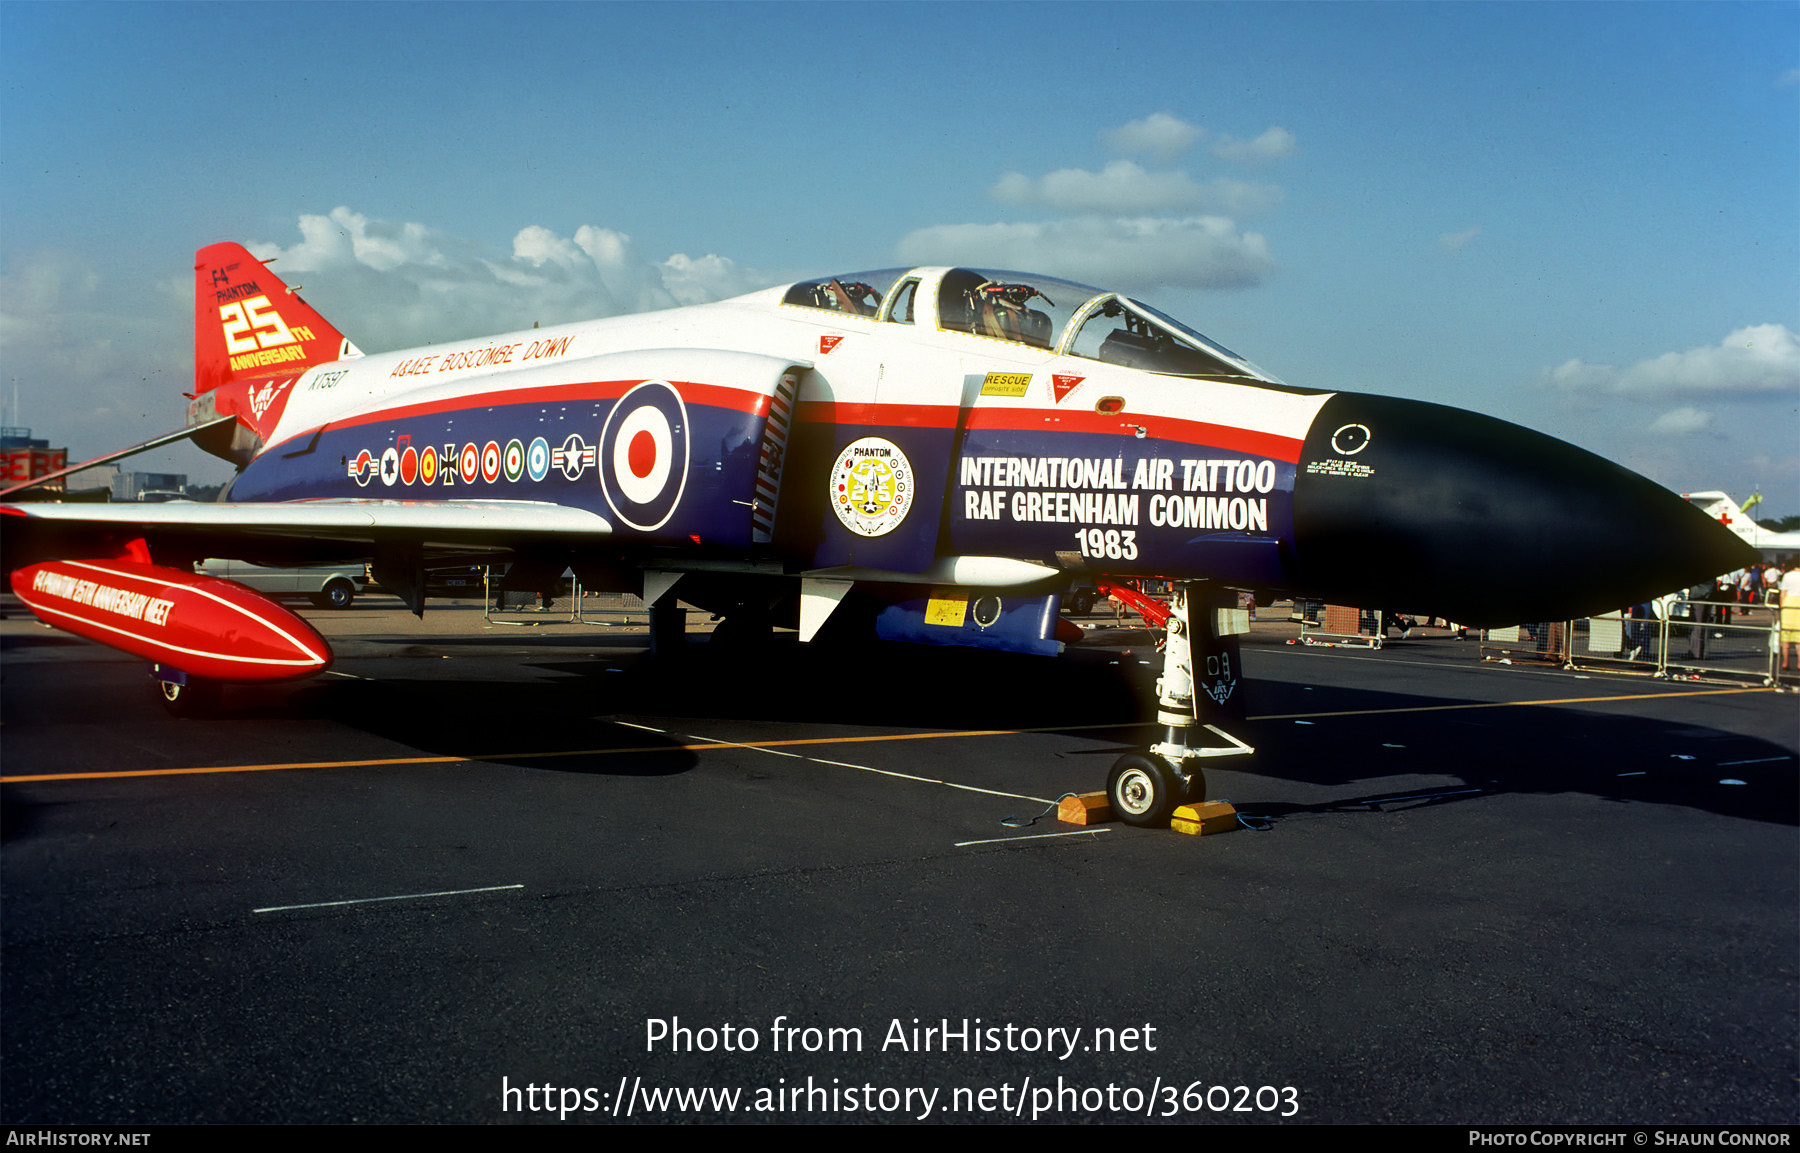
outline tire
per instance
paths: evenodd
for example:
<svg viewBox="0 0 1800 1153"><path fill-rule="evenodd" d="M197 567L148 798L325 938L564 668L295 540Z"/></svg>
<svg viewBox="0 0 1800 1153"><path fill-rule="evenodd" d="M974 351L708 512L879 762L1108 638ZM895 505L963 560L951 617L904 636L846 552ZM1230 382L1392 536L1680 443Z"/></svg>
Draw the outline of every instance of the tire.
<svg viewBox="0 0 1800 1153"><path fill-rule="evenodd" d="M1096 598L1093 590L1079 590L1069 593L1064 603L1068 611L1073 615L1086 615L1091 612Z"/></svg>
<svg viewBox="0 0 1800 1153"><path fill-rule="evenodd" d="M351 605L355 597L355 588L348 581L338 580L331 583L319 594L314 599L320 608L345 609Z"/></svg>
<svg viewBox="0 0 1800 1153"><path fill-rule="evenodd" d="M1108 801L1114 815L1125 823L1141 827L1166 826L1173 811L1181 801L1181 788L1176 773L1159 758L1132 754L1121 757L1113 766L1109 774L1107 786Z"/></svg>
<svg viewBox="0 0 1800 1153"><path fill-rule="evenodd" d="M184 685L166 681L156 681L159 698L168 712L175 716L190 719L210 716L218 711L222 695L221 686L218 682L189 677L189 682Z"/></svg>

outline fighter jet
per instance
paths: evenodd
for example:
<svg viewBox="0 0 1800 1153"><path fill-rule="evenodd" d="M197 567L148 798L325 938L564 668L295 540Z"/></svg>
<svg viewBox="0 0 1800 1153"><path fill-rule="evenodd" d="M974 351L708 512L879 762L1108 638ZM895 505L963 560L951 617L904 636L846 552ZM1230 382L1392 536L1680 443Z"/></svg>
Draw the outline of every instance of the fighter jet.
<svg viewBox="0 0 1800 1153"><path fill-rule="evenodd" d="M518 585L572 567L585 587L641 592L665 639L676 597L745 630L864 627L889 640L1056 654L1059 598L1072 586L1143 575L1177 582L1158 711L1167 735L1146 757L1123 758L1108 783L1122 816L1152 824L1199 787L1198 758L1248 751L1210 721L1236 689L1237 590L1414 609L1474 624L1559 619L1612 609L1741 565L1754 553L1706 515L1646 479L1573 446L1495 419L1426 402L1292 386L1162 311L1122 294L1036 274L955 267L887 269L821 277L716 303L366 356L246 249L226 242L199 250L195 266L196 384L184 429L146 444L187 436L239 468L219 503L123 507L32 503L3 507L12 588L44 620L152 660L165 698L177 707L217 681L305 676L326 667L330 648L303 620L249 590L191 572L202 556L279 563L371 560L376 579L422 613L427 567L506 560Z"/></svg>

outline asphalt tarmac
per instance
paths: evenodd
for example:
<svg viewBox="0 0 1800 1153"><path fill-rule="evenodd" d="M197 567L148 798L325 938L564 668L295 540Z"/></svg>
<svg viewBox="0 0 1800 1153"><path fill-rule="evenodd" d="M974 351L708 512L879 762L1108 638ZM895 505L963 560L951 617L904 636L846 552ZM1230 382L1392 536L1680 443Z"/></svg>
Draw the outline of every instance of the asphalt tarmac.
<svg viewBox="0 0 1800 1153"><path fill-rule="evenodd" d="M0 1120L8 1124L423 1122L889 1121L1791 1124L1800 1118L1800 799L1794 695L1480 663L1468 643L1425 632L1376 652L1291 646L1285 624L1260 625L1243 652L1248 719L1233 728L1257 753L1209 770L1210 796L1230 798L1256 827L1199 837L1108 824L1083 831L1037 815L1061 793L1099 790L1115 757L1148 741L1149 633L1103 626L1059 660L885 646L722 651L697 628L687 653L652 667L637 627L487 624L477 607L433 608L420 623L374 596L339 614L306 610L339 652L333 674L298 686L231 690L218 718L182 721L162 713L139 662L14 617L1 621Z"/></svg>

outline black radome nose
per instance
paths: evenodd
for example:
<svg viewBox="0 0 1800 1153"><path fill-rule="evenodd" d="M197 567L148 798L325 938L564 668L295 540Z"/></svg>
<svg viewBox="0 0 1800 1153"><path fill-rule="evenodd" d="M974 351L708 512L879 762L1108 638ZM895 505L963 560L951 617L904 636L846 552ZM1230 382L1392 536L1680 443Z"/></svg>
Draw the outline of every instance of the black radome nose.
<svg viewBox="0 0 1800 1153"><path fill-rule="evenodd" d="M1756 551L1679 497L1646 479L1587 451L1510 423L1441 405L1363 394L1338 394L1325 404L1305 440L1294 487L1294 571L1301 588L1343 603L1432 613L1471 625L1503 625L1578 617L1627 607L1754 562Z"/></svg>

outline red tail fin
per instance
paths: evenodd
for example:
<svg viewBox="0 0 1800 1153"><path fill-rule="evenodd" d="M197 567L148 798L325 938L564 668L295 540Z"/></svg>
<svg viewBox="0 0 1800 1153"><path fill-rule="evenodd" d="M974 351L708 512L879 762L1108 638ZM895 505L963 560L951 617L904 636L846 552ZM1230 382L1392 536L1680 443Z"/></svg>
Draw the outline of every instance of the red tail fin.
<svg viewBox="0 0 1800 1153"><path fill-rule="evenodd" d="M295 376L315 365L361 354L347 339L241 245L221 242L201 249L196 253L195 392L197 397L229 383Z"/></svg>

